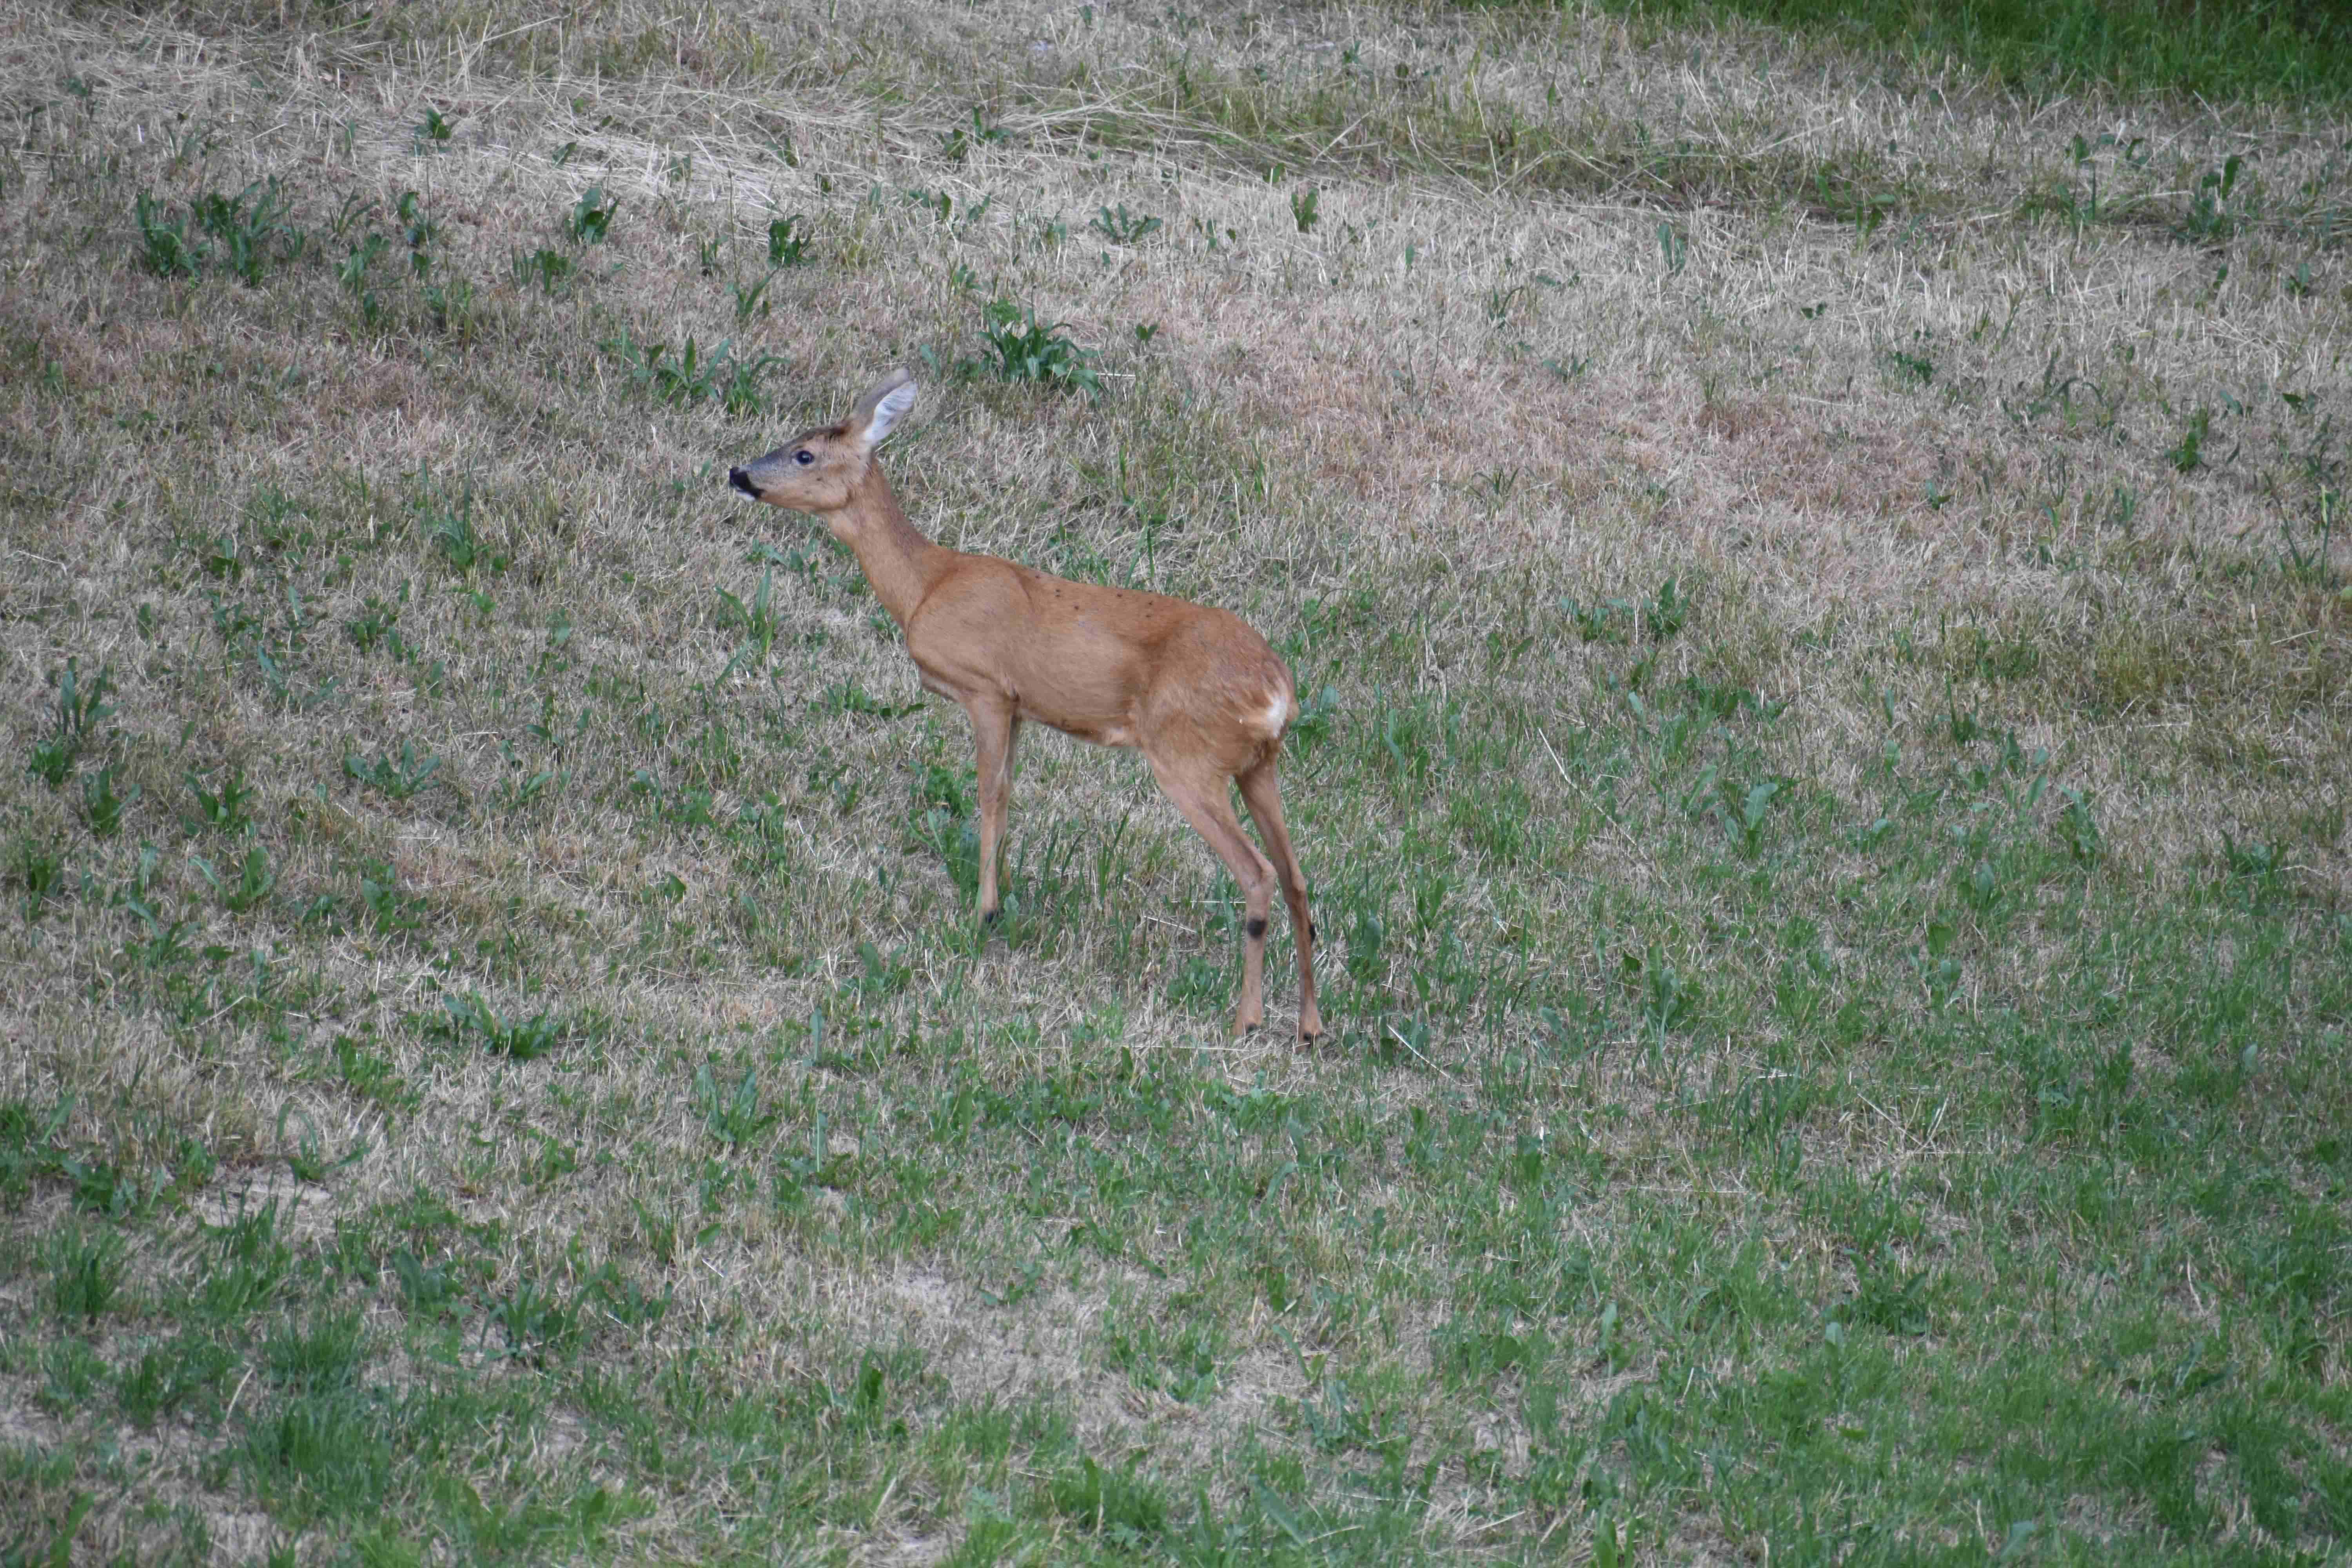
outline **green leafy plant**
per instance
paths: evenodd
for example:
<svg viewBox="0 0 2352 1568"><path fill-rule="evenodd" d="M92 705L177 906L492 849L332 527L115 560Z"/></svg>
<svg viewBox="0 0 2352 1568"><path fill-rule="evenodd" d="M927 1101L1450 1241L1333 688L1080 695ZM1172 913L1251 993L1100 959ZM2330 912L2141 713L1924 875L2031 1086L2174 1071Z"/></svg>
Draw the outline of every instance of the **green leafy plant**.
<svg viewBox="0 0 2352 1568"><path fill-rule="evenodd" d="M191 238L189 232L190 215L184 213L175 217L169 215L165 205L143 192L135 199L134 215L142 237L141 264L156 276L166 279L196 277L202 270L210 248Z"/></svg>
<svg viewBox="0 0 2352 1568"><path fill-rule="evenodd" d="M764 662L779 631L779 618L772 604L772 567L763 569L761 581L749 605L724 588L717 590L721 607L717 620L722 627L740 626L747 635L733 652L720 675L722 680L740 668L756 668Z"/></svg>
<svg viewBox="0 0 2352 1568"><path fill-rule="evenodd" d="M770 313L770 306L764 296L779 273L772 268L755 284L747 285L740 280L730 282L730 287L733 297L736 320L739 324L748 322L756 315L763 318Z"/></svg>
<svg viewBox="0 0 2352 1568"><path fill-rule="evenodd" d="M573 204L565 219L565 232L573 242L581 245L600 244L605 241L613 220L617 211L617 198L607 199L601 184L592 184Z"/></svg>
<svg viewBox="0 0 2352 1568"><path fill-rule="evenodd" d="M106 700L112 689L111 662L104 663L96 676L85 682L79 674L78 658L69 658L66 668L58 678L54 726L49 736L35 744L26 769L54 791L61 788L84 751L95 742L98 726L115 710Z"/></svg>
<svg viewBox="0 0 2352 1568"><path fill-rule="evenodd" d="M38 847L29 837L18 839L16 870L24 890L23 918L28 925L37 922L46 900L54 896L63 885L64 861L61 853Z"/></svg>
<svg viewBox="0 0 2352 1568"><path fill-rule="evenodd" d="M113 1307L121 1295L124 1274L123 1249L119 1240L108 1232L68 1225L53 1230L43 1252L49 1273L49 1300L59 1316L89 1321L101 1317Z"/></svg>
<svg viewBox="0 0 2352 1568"><path fill-rule="evenodd" d="M1677 577L1667 577L1654 595L1641 605L1641 621L1645 635L1654 640L1664 641L1677 635L1688 622L1692 610L1691 601L1680 590Z"/></svg>
<svg viewBox="0 0 2352 1568"><path fill-rule="evenodd" d="M339 281L359 308L363 322L372 329L380 324L383 312L382 302L369 283L369 269L389 243L383 234L371 232L362 240L352 245L344 261L338 265L337 273Z"/></svg>
<svg viewBox="0 0 2352 1568"><path fill-rule="evenodd" d="M979 107L971 109L968 126L959 126L940 136L942 155L951 161L962 162L976 146L1001 144L1006 141L1006 133L1002 127L985 123Z"/></svg>
<svg viewBox="0 0 2352 1568"><path fill-rule="evenodd" d="M365 599L360 614L343 623L345 633L362 654L372 652L379 646L388 646L396 658L404 647L397 627L401 613L401 601L388 602L372 594Z"/></svg>
<svg viewBox="0 0 2352 1568"><path fill-rule="evenodd" d="M404 741L396 761L389 752L364 762L356 752L343 757L343 769L348 776L395 800L408 800L429 786L442 766L440 758L428 754L419 759L413 741Z"/></svg>
<svg viewBox="0 0 2352 1568"><path fill-rule="evenodd" d="M1303 235L1311 233L1319 220L1319 191L1314 187L1306 187L1290 197L1290 207L1297 232Z"/></svg>
<svg viewBox="0 0 2352 1568"><path fill-rule="evenodd" d="M307 237L289 221L289 211L275 176L250 184L235 195L206 192L189 204L189 219L216 243L215 247L186 247L184 227L177 241L162 241L168 249L176 245L178 257L195 262L218 257L231 273L248 286L260 285L273 258L282 263L297 258L305 247ZM151 270L155 267L159 242L143 212L141 224Z"/></svg>
<svg viewBox="0 0 2352 1568"><path fill-rule="evenodd" d="M694 1081L694 1094L707 1131L721 1144L733 1149L748 1143L776 1122L780 1113L761 1107L757 1069L748 1064L731 1088L721 1085L707 1061L698 1068Z"/></svg>
<svg viewBox="0 0 2352 1568"><path fill-rule="evenodd" d="M2204 445L2210 432L2212 416L2210 408L2200 405L2191 415L2178 443L2164 454L2178 472L2185 474L2193 472L2205 464Z"/></svg>
<svg viewBox="0 0 2352 1568"><path fill-rule="evenodd" d="M2199 180L2180 225L2183 237L2200 243L2215 243L2231 238L2247 218L2259 195L2255 182L2248 180L2242 194L2239 186L2247 168L2244 156L2234 153L2229 155L2220 168L2207 171Z"/></svg>
<svg viewBox="0 0 2352 1568"><path fill-rule="evenodd" d="M730 414L748 416L763 411L767 402L762 384L771 368L783 362L777 356L764 353L744 360L733 355L730 339L706 352L691 334L675 353L666 343L639 342L625 327L618 335L603 341L598 346L620 363L635 386L646 395L665 404L695 404L715 400Z"/></svg>
<svg viewBox="0 0 2352 1568"><path fill-rule="evenodd" d="M997 357L992 369L1000 380L1015 383L1033 382L1066 389L1081 389L1098 396L1101 388L1092 364L1097 351L1085 349L1063 334L1063 326L1040 323L1034 310L1000 298L983 307L982 335Z"/></svg>
<svg viewBox="0 0 2352 1568"><path fill-rule="evenodd" d="M1123 203L1116 207L1102 206L1089 225L1115 243L1125 245L1138 244L1163 226L1160 218L1140 214L1130 215Z"/></svg>
<svg viewBox="0 0 2352 1568"><path fill-rule="evenodd" d="M574 270L574 262L562 252L543 247L528 253L515 252L512 267L517 282L535 281L544 295L552 295Z"/></svg>
<svg viewBox="0 0 2352 1568"><path fill-rule="evenodd" d="M806 265L810 259L809 251L814 238L808 221L803 216L795 214L771 220L767 229L769 263L773 268Z"/></svg>
<svg viewBox="0 0 2352 1568"><path fill-rule="evenodd" d="M191 857L190 864L220 898L224 907L235 913L244 913L265 903L276 888L278 879L267 849L258 844L249 847L238 865L233 880L223 878L211 861L200 857Z"/></svg>
<svg viewBox="0 0 2352 1568"><path fill-rule="evenodd" d="M478 1037L485 1048L517 1060L529 1061L547 1054L562 1044L566 1031L561 1018L544 1010L526 1019L507 1020L477 992L444 996L444 1005L448 1016L447 1030L452 1038Z"/></svg>
<svg viewBox="0 0 2352 1568"><path fill-rule="evenodd" d="M1662 219L1654 227L1663 267L1669 277L1679 276L1687 263L1689 247L1688 239L1678 225Z"/></svg>
<svg viewBox="0 0 2352 1568"><path fill-rule="evenodd" d="M110 838L119 831L124 812L142 792L135 783L125 792L117 787L121 763L110 763L88 777L84 783L84 816L93 835L100 838Z"/></svg>

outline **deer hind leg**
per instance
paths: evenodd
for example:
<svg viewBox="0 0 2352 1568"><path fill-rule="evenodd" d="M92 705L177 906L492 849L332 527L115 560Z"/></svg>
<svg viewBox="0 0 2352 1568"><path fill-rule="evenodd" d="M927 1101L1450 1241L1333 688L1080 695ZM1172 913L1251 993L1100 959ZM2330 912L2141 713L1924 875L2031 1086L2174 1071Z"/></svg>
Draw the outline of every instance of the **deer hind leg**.
<svg viewBox="0 0 2352 1568"><path fill-rule="evenodd" d="M1013 752L1018 737L1019 719L1009 705L973 700L964 704L975 731L980 815L979 911L983 923L993 922L1002 911L997 879L998 858L1007 819Z"/></svg>
<svg viewBox="0 0 2352 1568"><path fill-rule="evenodd" d="M1237 779L1241 794L1273 865L1293 922L1300 984L1298 1026L1300 1040L1310 1043L1323 1033L1313 979L1313 953L1316 937L1308 909L1306 882L1286 831L1280 796L1276 759L1271 756Z"/></svg>
<svg viewBox="0 0 2352 1568"><path fill-rule="evenodd" d="M1163 790L1228 869L1244 894L1245 912L1243 988L1235 1020L1236 1034L1258 1027L1263 1022L1263 964L1266 922L1276 879L1274 868L1245 837L1228 797L1228 776L1210 765L1192 764L1148 753L1156 778Z"/></svg>

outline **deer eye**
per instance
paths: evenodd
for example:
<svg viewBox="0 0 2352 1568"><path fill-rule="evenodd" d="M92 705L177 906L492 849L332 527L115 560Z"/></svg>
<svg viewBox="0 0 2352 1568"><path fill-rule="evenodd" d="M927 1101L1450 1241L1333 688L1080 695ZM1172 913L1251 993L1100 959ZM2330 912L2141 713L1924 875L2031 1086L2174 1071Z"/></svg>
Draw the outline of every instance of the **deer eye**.
<svg viewBox="0 0 2352 1568"><path fill-rule="evenodd" d="M793 460L797 464L803 466L808 466L814 463L814 459L813 453L809 449L802 448L793 453Z"/></svg>

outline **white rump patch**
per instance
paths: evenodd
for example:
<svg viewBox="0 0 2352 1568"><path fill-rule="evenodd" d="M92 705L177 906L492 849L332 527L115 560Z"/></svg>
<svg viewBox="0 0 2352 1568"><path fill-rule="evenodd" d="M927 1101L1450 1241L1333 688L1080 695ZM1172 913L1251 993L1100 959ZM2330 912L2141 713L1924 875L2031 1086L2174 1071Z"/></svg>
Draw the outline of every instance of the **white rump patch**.
<svg viewBox="0 0 2352 1568"><path fill-rule="evenodd" d="M1291 698L1286 693L1277 693L1269 700L1267 708L1256 717L1257 724L1270 740L1280 738L1296 714L1296 709Z"/></svg>

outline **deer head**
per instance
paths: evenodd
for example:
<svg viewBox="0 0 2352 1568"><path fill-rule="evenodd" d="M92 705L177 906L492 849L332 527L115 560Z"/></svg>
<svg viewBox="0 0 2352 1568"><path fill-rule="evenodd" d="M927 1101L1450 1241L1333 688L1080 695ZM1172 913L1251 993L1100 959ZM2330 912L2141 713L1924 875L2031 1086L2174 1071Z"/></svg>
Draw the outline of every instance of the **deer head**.
<svg viewBox="0 0 2352 1568"><path fill-rule="evenodd" d="M902 369L868 392L840 424L810 428L747 466L730 469L730 487L755 500L782 508L821 515L845 509L866 477L872 453L914 406L919 387Z"/></svg>

